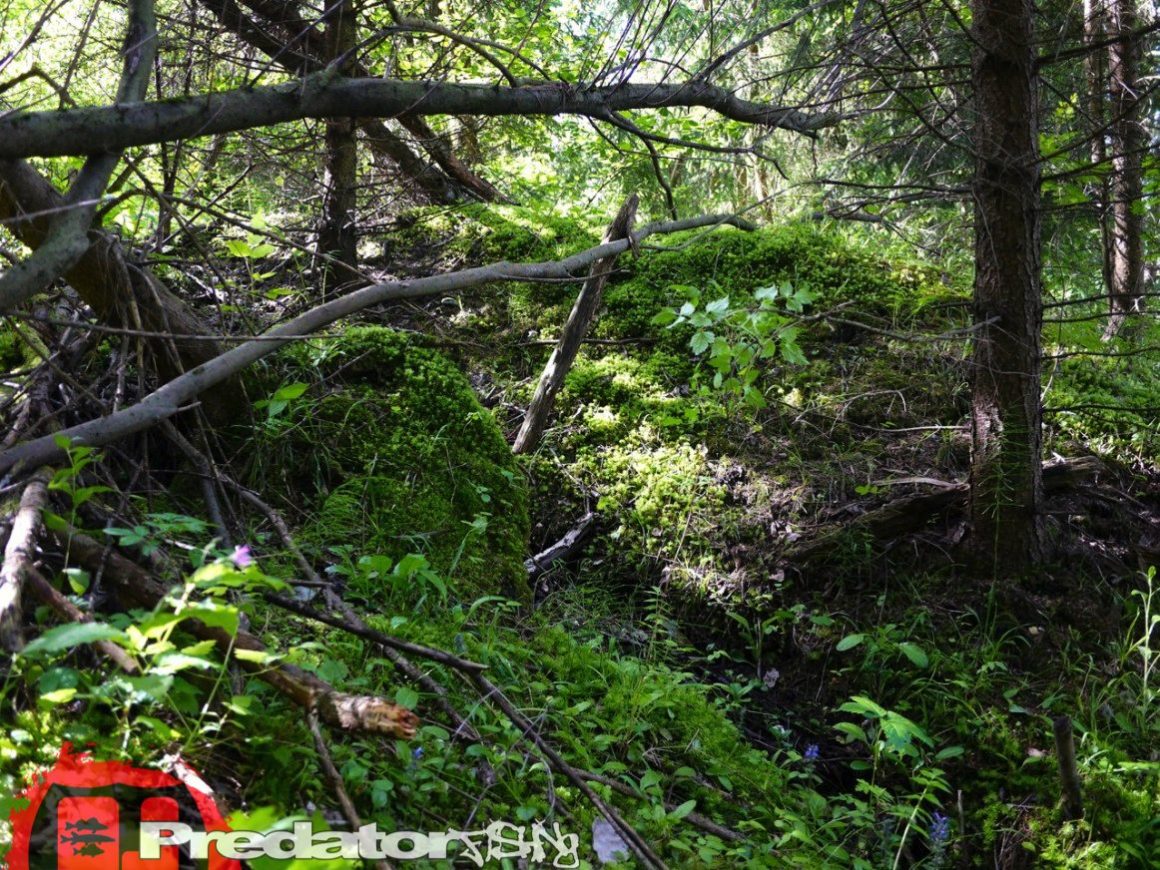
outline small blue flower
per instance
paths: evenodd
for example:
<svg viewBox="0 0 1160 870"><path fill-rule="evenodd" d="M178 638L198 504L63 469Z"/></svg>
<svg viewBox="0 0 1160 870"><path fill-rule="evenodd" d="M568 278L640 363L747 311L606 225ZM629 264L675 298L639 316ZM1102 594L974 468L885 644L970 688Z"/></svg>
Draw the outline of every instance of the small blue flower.
<svg viewBox="0 0 1160 870"><path fill-rule="evenodd" d="M416 747L412 752L412 759L418 760L422 758L424 754L424 751L422 747Z"/></svg>
<svg viewBox="0 0 1160 870"><path fill-rule="evenodd" d="M819 758L820 752L818 744L809 744L806 748L805 752L803 756L804 760L811 762L815 761Z"/></svg>
<svg viewBox="0 0 1160 870"><path fill-rule="evenodd" d="M949 839L950 833L950 818L947 816L937 811L933 814L929 829L929 837L931 842L932 848L936 848L942 845Z"/></svg>

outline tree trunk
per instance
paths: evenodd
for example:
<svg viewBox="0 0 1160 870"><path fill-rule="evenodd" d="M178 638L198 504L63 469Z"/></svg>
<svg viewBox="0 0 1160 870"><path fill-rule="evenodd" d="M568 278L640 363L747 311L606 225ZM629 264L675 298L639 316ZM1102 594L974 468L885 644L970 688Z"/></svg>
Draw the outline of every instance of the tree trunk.
<svg viewBox="0 0 1160 870"><path fill-rule="evenodd" d="M1037 80L1032 43L1032 0L975 0L972 4L976 43L973 64L975 103L975 316L979 329L973 351L971 514L977 548L997 572L1016 572L1042 559L1040 355L1042 311L1040 261L1040 187L1037 134Z"/></svg>
<svg viewBox="0 0 1160 870"><path fill-rule="evenodd" d="M1101 271L1104 289L1110 296L1113 285L1113 239L1111 221L1109 179L1104 165L1107 159L1107 53L1103 45L1106 35L1106 0L1084 0L1083 8L1084 22L1084 43L1088 50L1085 59L1088 96L1088 125L1091 136L1090 150L1092 164L1098 174L1099 180L1092 191L1093 204L1101 243Z"/></svg>
<svg viewBox="0 0 1160 870"><path fill-rule="evenodd" d="M359 281L357 261L357 241L355 229L355 214L357 182L357 145L355 120L351 118L337 118L326 121L326 159L322 216L317 242L317 248L325 292L330 293ZM332 62L355 49L357 44L357 22L353 0L344 0L335 6L329 14L326 36L328 61ZM348 58L342 69L350 68L353 59Z"/></svg>
<svg viewBox="0 0 1160 870"><path fill-rule="evenodd" d="M1109 320L1104 336L1105 340L1114 337L1128 314L1140 311L1142 299L1143 263L1143 203L1142 160L1147 138L1140 121L1139 40L1134 32L1138 24L1135 0L1111 0L1108 16L1108 35L1117 38L1109 47L1108 80L1112 115L1111 136L1112 155L1111 204L1112 217L1111 284L1109 288Z"/></svg>

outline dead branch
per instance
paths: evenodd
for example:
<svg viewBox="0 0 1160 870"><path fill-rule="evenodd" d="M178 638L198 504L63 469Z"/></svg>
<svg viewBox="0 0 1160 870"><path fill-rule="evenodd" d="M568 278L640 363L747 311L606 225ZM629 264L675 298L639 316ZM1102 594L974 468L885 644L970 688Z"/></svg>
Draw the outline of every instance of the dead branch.
<svg viewBox="0 0 1160 870"><path fill-rule="evenodd" d="M201 451L196 448L168 419L161 423L162 430L166 436L185 456L197 473L207 511L221 541L224 546L231 546L231 539L220 500L215 485L219 480L216 464Z"/></svg>
<svg viewBox="0 0 1160 870"><path fill-rule="evenodd" d="M629 846L646 867L661 868L665 866L639 834L596 794L577 770L567 763L538 733L534 724L524 716L498 688L482 675L484 666L438 650L423 650L419 654L452 668L461 673L481 691L485 700L497 707L516 725L544 756L553 770L568 777L621 834ZM266 599L287 609L374 641L384 647L400 647L405 643L381 634L365 626L357 619L353 622L317 612L283 596L269 594Z"/></svg>
<svg viewBox="0 0 1160 870"><path fill-rule="evenodd" d="M487 669L486 665L459 657L447 652L401 640L390 636L364 625L359 625L339 617L324 613L285 596L274 593L267 593L264 597L269 602L287 610L346 631L374 642L382 646L442 664L457 670L469 673L477 673Z"/></svg>
<svg viewBox="0 0 1160 870"><path fill-rule="evenodd" d="M0 568L0 646L11 652L18 652L23 646L21 597L22 587L32 563L37 535L41 522L41 514L47 499L47 485L49 477L46 471L41 471L32 477L24 489L4 552L3 564Z"/></svg>
<svg viewBox="0 0 1160 870"><path fill-rule="evenodd" d="M554 407L555 399L588 331L600 305L604 289L615 267L618 253L598 260L593 264L564 326L559 343L550 355L513 446L513 453L524 454L535 450ZM640 197L633 193L627 199L606 231L602 241L606 243L626 238L636 246L632 239L632 229Z"/></svg>
<svg viewBox="0 0 1160 870"><path fill-rule="evenodd" d="M695 812L691 812L684 816L684 821L706 832L717 836L726 841L739 842L745 840L744 835L720 825L701 814ZM577 770L578 775L587 780L600 783L625 796L640 799L642 795L624 783L608 777L588 771ZM666 801L665 806L668 811L673 811L677 805L671 802Z"/></svg>
<svg viewBox="0 0 1160 870"><path fill-rule="evenodd" d="M559 540L544 550L527 559L524 564L531 580L551 567L553 563L574 553L590 531L596 517L594 512L589 511L584 517Z"/></svg>
<svg viewBox="0 0 1160 870"><path fill-rule="evenodd" d="M277 33L249 18L234 0L201 0L202 4L227 28L243 41L256 48L288 72L295 74L320 71L328 65L319 58L325 53L310 25L291 4L246 3L267 16L275 16L279 26ZM433 203L451 204L468 198L455 182L461 183L472 193L488 202L498 197L493 188L456 160L451 172L449 164L427 149L444 170L427 162L414 152L405 140L377 118L358 118L356 122L364 134L366 143L376 155L388 159ZM371 73L357 62L350 72L358 76L367 76ZM283 32L295 34L295 46L290 46L282 36ZM300 36L305 44L297 42Z"/></svg>
<svg viewBox="0 0 1160 870"><path fill-rule="evenodd" d="M245 130L309 118L362 117L393 117L401 115L459 115L549 117L567 114L602 118L613 112L649 109L702 107L739 122L789 130L810 136L841 121L841 116L829 113L809 114L793 107L763 104L742 99L730 90L700 82L636 84L628 83L595 87L549 82L499 88L484 84L341 77L334 70L326 69L295 80L268 86L242 88L180 99L40 112L24 112L0 119L0 159L76 155Z"/></svg>
<svg viewBox="0 0 1160 870"><path fill-rule="evenodd" d="M553 770L570 780L617 831L637 859L647 868L662 870L667 866L637 831L630 825L590 787L579 771L568 763L539 733L535 724L520 712L504 693L478 671L467 675L481 692L485 700L499 708L521 731L526 739L531 741Z"/></svg>
<svg viewBox="0 0 1160 870"><path fill-rule="evenodd" d="M314 739L315 749L318 754L325 778L337 797L342 813L354 831L362 828L362 821L344 785L342 777L335 765L324 738L316 711L309 708L306 713L306 721ZM377 859L373 865L381 870L389 870L393 866L385 859Z"/></svg>

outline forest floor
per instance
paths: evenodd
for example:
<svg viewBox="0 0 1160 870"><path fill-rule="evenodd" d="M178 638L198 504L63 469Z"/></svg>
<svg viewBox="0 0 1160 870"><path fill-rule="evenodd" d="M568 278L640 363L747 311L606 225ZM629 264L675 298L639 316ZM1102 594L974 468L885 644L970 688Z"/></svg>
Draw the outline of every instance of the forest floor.
<svg viewBox="0 0 1160 870"><path fill-rule="evenodd" d="M294 613L246 605L242 622L283 659L348 692L386 693L423 716L412 743L343 735L330 747L345 788L363 816L400 830L437 830L468 818L560 819L586 835L599 816L563 774L580 770L673 867L1153 867L1160 856L1160 706L1153 672L1160 599L1151 568L1160 558L1160 435L1151 408L1156 372L1146 357L1103 357L1098 319L1048 326L1046 565L1026 577L977 562L969 550L964 487L969 457L967 337L969 289L949 263L937 268L872 239L809 223L682 234L620 261L597 321L558 398L550 426L534 453L513 458L509 446L574 297L572 284L513 284L366 311L327 341L300 342L263 364L250 383L256 423L215 435L222 477L256 492L286 518L238 510L235 524L267 575L301 581L303 569L322 578L371 629L486 664L497 687L482 694L459 672L428 662L437 683L398 687L395 667L366 635L299 619L321 581L299 585ZM317 808L316 824L344 824L333 809L337 785L318 770L311 737L293 704L253 679L174 680L167 650L139 653L152 682L127 683L63 646L45 646L5 688L18 715L4 748L9 778L66 740L141 758L181 748L249 825ZM182 555L211 559L203 481L162 438L142 436L154 485L142 488L130 447L108 451L107 497L79 486L92 457L78 453L55 486L61 513L110 534L146 571L179 575ZM600 229L515 208L422 209L399 220L382 255L365 260L374 277L423 275L487 262L551 260L596 242ZM1074 721L1087 812L1080 822L1064 819L1051 728L1059 716ZM236 263L271 319L295 303L295 262ZM244 574L208 590L203 614L241 606L228 590L257 580ZM528 574L524 561L572 534L578 539L561 558ZM489 709L489 696L501 691L527 720ZM48 552L53 566L78 571L69 545ZM1150 320L1118 341L1156 343ZM118 609L73 583L84 607ZM112 365L95 394L123 389ZM148 633L151 617L108 617ZM464 744L458 709L479 738ZM549 760L544 741L556 746L568 770ZM39 691L61 700L26 704Z"/></svg>
<svg viewBox="0 0 1160 870"><path fill-rule="evenodd" d="M938 495L965 481L969 451L965 342L930 340L963 329L968 288L913 262L887 261L811 228L791 227L751 239L729 230L726 238L683 240L650 264L627 263L557 406L557 424L528 466L533 480L531 552L548 547L591 510L597 518L583 546L539 579L535 598L551 618L612 639L625 651L646 654L654 643L659 590L679 665L706 683L741 695L732 714L754 745L776 752L790 733L801 752L813 745L824 793L855 791L866 746L835 727L844 701L862 695L921 722L931 734L963 743L964 753L945 763L964 827L998 796L1017 807L1004 831L963 846L962 861L979 860L985 847L1011 867L1023 860L1047 861L1056 845L1016 845L1036 837L1021 816L1055 805L1058 789L1040 768L1051 747L1042 724L1055 715L1120 722L1133 742L1121 705L1151 707L1147 691L1130 701L1121 682L1139 638L1140 577L1160 558L1160 473L1154 420L1100 412L1146 393L1150 365L1089 357L1097 322L1049 332L1047 352L1059 354L1047 393L1049 467L1079 460L1080 474L1052 477L1045 507L1050 559L1035 575L1014 577L1001 566L980 566L967 548L966 498ZM421 333L470 372L479 394L512 436L567 307L567 295L513 286L506 304L491 291L463 299L454 318L439 303L389 315L386 323ZM758 408L705 385L705 360L689 366L689 330L674 334L648 317L665 307L729 296L733 305L760 286L781 282L810 287L815 312L827 302L839 311L801 328L802 358L774 357L760 376L769 404ZM433 233L417 249L416 274L448 266L447 249L467 259L500 254L492 242L547 251L537 233L504 225ZM740 344L753 340L752 325L737 321L718 330ZM1154 829L1118 857L1159 848ZM1100 724L1088 719L1089 751L1100 755ZM1104 834L1124 822L1106 817ZM1110 853L1092 850L1093 867Z"/></svg>

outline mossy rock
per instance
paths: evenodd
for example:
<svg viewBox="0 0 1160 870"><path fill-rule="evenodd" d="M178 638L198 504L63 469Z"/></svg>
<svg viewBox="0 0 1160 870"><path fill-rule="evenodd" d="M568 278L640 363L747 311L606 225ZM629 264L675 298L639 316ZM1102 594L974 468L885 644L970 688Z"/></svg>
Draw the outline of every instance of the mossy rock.
<svg viewBox="0 0 1160 870"><path fill-rule="evenodd" d="M301 346L290 352L291 377L322 377L331 391L319 400L306 403L268 438L268 448L279 452L298 471L297 480L286 480L295 491L319 490L318 498L306 508L314 517L301 532L303 542L320 554L336 546L352 546L354 555L385 555L396 561L411 552L424 555L434 570L447 578L459 599L496 592L527 601L529 592L524 565L529 529L526 483L493 416L480 405L467 379L450 361L432 349L420 347L404 335L382 327L348 327L339 338L320 349ZM291 458L310 456L309 465ZM279 461L268 453L264 461Z"/></svg>

